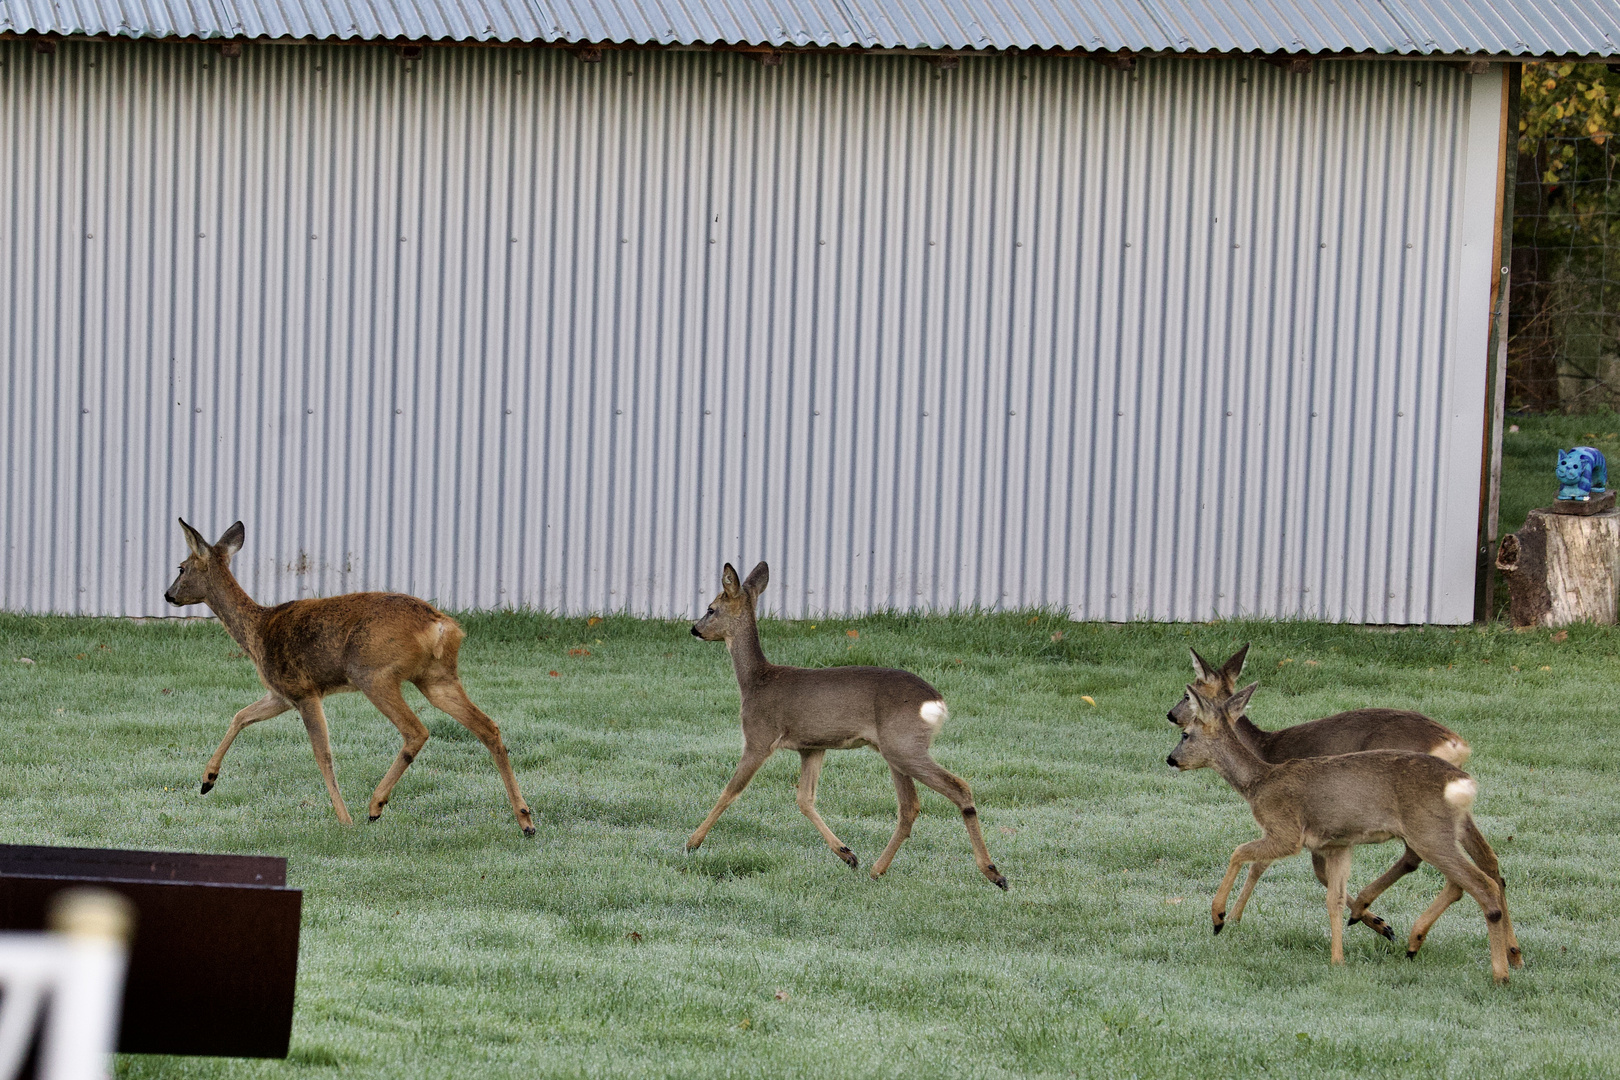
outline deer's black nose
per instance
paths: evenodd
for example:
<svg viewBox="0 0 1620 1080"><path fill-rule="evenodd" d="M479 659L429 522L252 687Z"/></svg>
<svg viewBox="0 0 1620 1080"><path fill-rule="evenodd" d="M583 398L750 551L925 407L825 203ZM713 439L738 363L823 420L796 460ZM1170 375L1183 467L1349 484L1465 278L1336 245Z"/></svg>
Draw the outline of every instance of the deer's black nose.
<svg viewBox="0 0 1620 1080"><path fill-rule="evenodd" d="M1178 765L1172 753L1171 755L1167 755L1166 762L1173 767Z"/></svg>
<svg viewBox="0 0 1620 1080"><path fill-rule="evenodd" d="M696 625L691 628L691 632L693 636L702 637Z"/></svg>

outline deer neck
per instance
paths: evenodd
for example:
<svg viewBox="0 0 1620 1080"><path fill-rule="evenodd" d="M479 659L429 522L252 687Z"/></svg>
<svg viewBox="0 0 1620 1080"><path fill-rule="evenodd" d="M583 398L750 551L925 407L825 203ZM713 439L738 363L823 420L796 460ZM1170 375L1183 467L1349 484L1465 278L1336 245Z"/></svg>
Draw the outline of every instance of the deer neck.
<svg viewBox="0 0 1620 1080"><path fill-rule="evenodd" d="M255 603L240 585L228 568L222 565L209 576L205 602L218 617L232 639L256 661L262 656L262 636L260 631L264 609Z"/></svg>
<svg viewBox="0 0 1620 1080"><path fill-rule="evenodd" d="M1264 761L1234 730L1228 737L1221 739L1215 752L1213 766L1231 786L1251 802L1258 789L1271 773L1273 766Z"/></svg>
<svg viewBox="0 0 1620 1080"><path fill-rule="evenodd" d="M1245 714L1232 721L1232 727L1239 740L1258 757L1269 761L1266 751L1269 745L1271 733L1259 728Z"/></svg>
<svg viewBox="0 0 1620 1080"><path fill-rule="evenodd" d="M726 638L726 643L733 660L739 685L745 689L760 682L764 674L771 666L764 656L760 643L756 624L751 619L743 630Z"/></svg>

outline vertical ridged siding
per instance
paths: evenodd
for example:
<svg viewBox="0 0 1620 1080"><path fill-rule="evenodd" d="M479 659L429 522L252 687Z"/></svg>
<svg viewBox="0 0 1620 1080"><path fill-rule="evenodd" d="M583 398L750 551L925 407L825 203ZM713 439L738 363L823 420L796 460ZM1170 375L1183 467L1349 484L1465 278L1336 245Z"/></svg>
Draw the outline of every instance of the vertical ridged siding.
<svg viewBox="0 0 1620 1080"><path fill-rule="evenodd" d="M772 561L771 607L785 613L1051 605L1090 619L1202 619L1246 613L1375 622L1466 621L1471 613L1500 74L1470 77L1440 65L1345 63L1294 76L1252 61L1144 61L1135 75L1077 60L970 58L954 72L898 57L790 56L771 69L734 54L623 52L591 65L554 50L443 49L408 65L380 47L259 47L227 59L202 46L63 44L52 57L0 42L0 608L37 612L168 614L160 596L183 552L176 514L214 535L238 517L249 527L238 573L261 602L371 588L415 592L448 607L693 614L716 589L721 561Z"/></svg>

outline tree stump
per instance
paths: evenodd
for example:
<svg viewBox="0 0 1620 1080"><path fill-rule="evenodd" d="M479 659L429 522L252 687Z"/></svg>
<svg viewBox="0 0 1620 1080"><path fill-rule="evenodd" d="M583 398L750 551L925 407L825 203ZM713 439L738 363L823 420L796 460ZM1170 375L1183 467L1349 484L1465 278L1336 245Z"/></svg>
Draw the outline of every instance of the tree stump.
<svg viewBox="0 0 1620 1080"><path fill-rule="evenodd" d="M1582 621L1614 625L1620 612L1620 511L1612 510L1585 517L1545 509L1532 510L1521 530L1502 539L1495 565L1504 575L1510 590L1509 619L1515 627L1559 626Z"/></svg>

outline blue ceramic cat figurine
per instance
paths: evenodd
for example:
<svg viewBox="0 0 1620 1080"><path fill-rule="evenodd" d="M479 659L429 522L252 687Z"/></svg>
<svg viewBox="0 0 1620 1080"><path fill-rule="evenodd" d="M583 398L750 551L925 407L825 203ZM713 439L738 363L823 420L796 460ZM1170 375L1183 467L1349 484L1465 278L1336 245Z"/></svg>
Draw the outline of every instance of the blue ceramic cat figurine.
<svg viewBox="0 0 1620 1080"><path fill-rule="evenodd" d="M1589 501L1593 492L1602 493L1606 490L1606 462L1603 454L1595 448L1582 446L1574 448L1567 452L1559 450L1556 475L1561 484L1557 498L1561 501Z"/></svg>

